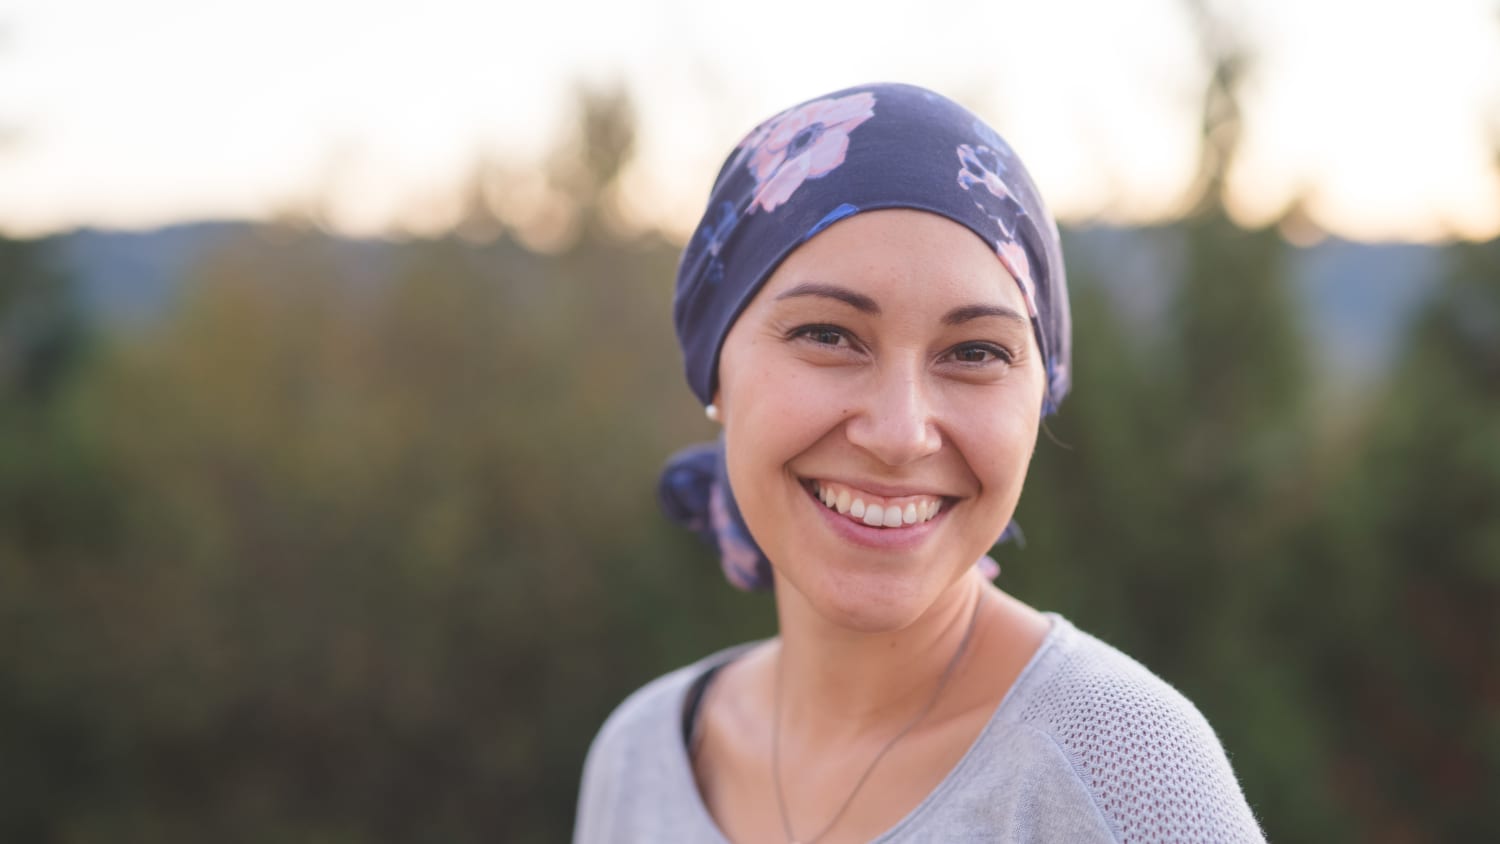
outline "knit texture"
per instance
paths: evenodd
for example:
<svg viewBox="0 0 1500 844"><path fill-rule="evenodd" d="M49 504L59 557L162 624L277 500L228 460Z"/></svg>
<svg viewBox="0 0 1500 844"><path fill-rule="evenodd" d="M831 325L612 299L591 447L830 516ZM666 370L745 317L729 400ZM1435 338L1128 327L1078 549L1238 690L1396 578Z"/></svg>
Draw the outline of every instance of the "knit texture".
<svg viewBox="0 0 1500 844"><path fill-rule="evenodd" d="M1052 630L965 755L943 781L903 819L874 840L883 844L914 842L1256 842L1264 840L1216 735L1196 708L1178 692L1135 661L1051 613ZM751 647L742 644L651 682L620 705L597 735L585 764L574 843L678 841L726 843L697 791L683 735L684 708L692 683L710 669L728 662Z"/></svg>
<svg viewBox="0 0 1500 844"><path fill-rule="evenodd" d="M1182 696L1134 660L1110 647L1081 644L1063 649L1066 653L1048 683L1037 685L1018 719L1052 736L1064 748L1095 801L1123 842L1188 841L1205 840L1205 831L1216 830L1213 840L1245 840L1229 834L1245 821L1245 803L1218 740L1199 712Z"/></svg>

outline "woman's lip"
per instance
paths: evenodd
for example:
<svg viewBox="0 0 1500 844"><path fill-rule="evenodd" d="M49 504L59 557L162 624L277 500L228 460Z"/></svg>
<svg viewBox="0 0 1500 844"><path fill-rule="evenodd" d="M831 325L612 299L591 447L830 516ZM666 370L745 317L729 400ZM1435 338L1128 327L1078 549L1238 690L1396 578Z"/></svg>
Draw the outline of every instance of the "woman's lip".
<svg viewBox="0 0 1500 844"><path fill-rule="evenodd" d="M852 543L872 550L901 551L913 549L921 545L926 539L949 514L946 507L930 520L893 528L873 527L852 520L825 505L815 496L810 484L803 484L809 503L820 512L820 516L835 534Z"/></svg>

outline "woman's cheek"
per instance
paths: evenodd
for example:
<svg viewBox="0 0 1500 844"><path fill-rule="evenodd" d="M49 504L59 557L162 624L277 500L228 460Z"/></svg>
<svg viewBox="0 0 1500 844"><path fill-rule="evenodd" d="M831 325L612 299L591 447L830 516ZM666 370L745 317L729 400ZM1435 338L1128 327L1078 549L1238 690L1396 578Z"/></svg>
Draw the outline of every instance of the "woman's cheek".
<svg viewBox="0 0 1500 844"><path fill-rule="evenodd" d="M844 368L830 367L816 367L793 361L766 368L755 391L761 398L757 407L774 424L782 426L792 422L800 426L812 425L841 416L848 406L848 395L854 391L854 380L851 372Z"/></svg>

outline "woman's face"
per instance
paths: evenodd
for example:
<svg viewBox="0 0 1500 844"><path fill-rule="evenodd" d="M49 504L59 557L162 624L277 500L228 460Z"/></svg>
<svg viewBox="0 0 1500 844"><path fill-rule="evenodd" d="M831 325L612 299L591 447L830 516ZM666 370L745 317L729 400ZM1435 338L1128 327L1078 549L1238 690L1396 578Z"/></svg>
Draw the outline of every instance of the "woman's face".
<svg viewBox="0 0 1500 844"><path fill-rule="evenodd" d="M820 615L841 626L869 632L901 629L921 616L986 552L1013 514L1034 447L1043 393L1043 368L1020 290L988 246L966 228L935 214L898 208L860 213L834 224L794 251L769 279L727 335L720 358L718 404L725 429L727 466L736 498L749 529L776 569L779 590L795 589Z"/></svg>

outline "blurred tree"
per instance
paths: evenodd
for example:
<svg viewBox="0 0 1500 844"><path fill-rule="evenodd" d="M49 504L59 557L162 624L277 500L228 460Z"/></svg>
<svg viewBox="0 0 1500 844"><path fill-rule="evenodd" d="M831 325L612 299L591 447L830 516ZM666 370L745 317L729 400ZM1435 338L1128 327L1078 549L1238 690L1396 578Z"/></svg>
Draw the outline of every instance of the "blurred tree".
<svg viewBox="0 0 1500 844"><path fill-rule="evenodd" d="M1297 829L1333 834L1339 821L1330 796L1314 772L1324 763L1319 723L1306 717L1308 687L1280 637L1265 627L1285 606L1280 598L1297 567L1286 551L1293 530L1318 515L1318 499L1306 489L1311 448L1305 344L1285 286L1286 247L1274 229L1244 230L1227 215L1225 190L1241 135L1239 93L1251 59L1226 17L1206 2L1187 2L1207 64L1199 168L1185 220L1162 229L1135 233L1176 267L1171 302L1157 337L1130 330L1086 263L1070 263L1076 346L1073 393L1050 428L1066 447L1042 445L1019 514L1035 549L1066 568L1039 566L1037 559L1023 559L1012 585L1026 599L1066 611L1084 626L1132 654L1184 690L1220 729L1251 799L1273 840Z"/></svg>
<svg viewBox="0 0 1500 844"><path fill-rule="evenodd" d="M621 85L608 88L581 87L578 94L579 112L579 128L573 143L565 146L571 153L554 161L560 182L584 209L596 213L603 197L612 188L634 151L635 137L635 115L630 96Z"/></svg>
<svg viewBox="0 0 1500 844"><path fill-rule="evenodd" d="M0 840L40 840L49 820L74 799L77 784L89 781L88 767L104 745L98 729L72 729L87 710L68 694L72 679L63 662L79 645L66 631L64 597L83 573L82 563L112 541L115 503L73 401L77 379L91 359L91 330L78 309L70 279L56 268L50 243L0 238L0 761Z"/></svg>
<svg viewBox="0 0 1500 844"><path fill-rule="evenodd" d="M1295 560L1286 552L1294 529L1320 517L1321 503L1307 483L1313 449L1305 329L1291 303L1285 270L1288 248L1273 226L1246 231L1227 215L1227 175L1234 166L1242 134L1241 90L1254 61L1229 13L1202 0L1191 0L1190 6L1210 70L1203 111L1199 191L1192 213L1181 223L1185 259L1172 315L1174 330L1165 367L1174 386L1169 404L1183 422L1163 468L1180 498L1170 531L1177 542L1150 587L1156 595L1169 596L1175 628L1146 652L1180 655L1184 671L1179 682L1235 749L1235 764L1272 840L1290 836L1293 829L1316 838L1335 834L1339 823L1323 784L1306 774L1326 763L1319 737L1325 726L1305 718L1307 692L1294 659L1295 643L1282 640L1272 625L1288 585L1300 577Z"/></svg>
<svg viewBox="0 0 1500 844"><path fill-rule="evenodd" d="M549 182L566 197L577 226L570 245L574 247L597 240L607 242L617 238L618 225L613 225L612 209L619 176L633 155L635 140L635 115L630 96L622 86L602 87L580 84L576 90L576 132L556 147L546 166Z"/></svg>
<svg viewBox="0 0 1500 844"><path fill-rule="evenodd" d="M1500 437L1500 252L1500 241L1458 246L1451 275L1414 332L1410 348L1358 442L1348 471L1331 491L1335 520L1312 541L1314 588L1302 594L1299 634L1318 689L1317 702L1337 748L1336 764L1327 771L1333 786L1358 817L1361 840L1400 841L1434 838L1452 841L1496 840L1500 827L1489 803L1500 787L1500 598Z"/></svg>
<svg viewBox="0 0 1500 844"><path fill-rule="evenodd" d="M1489 805L1500 787L1500 593L1500 437L1500 240L1451 246L1446 277L1432 280L1440 289L1410 335L1402 358L1363 418L1327 447L1310 489L1328 504L1323 519L1303 524L1290 550L1299 560L1298 588L1285 593L1272 623L1301 661L1309 694L1301 711L1321 724L1327 759L1320 774L1347 814L1347 836L1363 841L1500 840L1500 823ZM1500 186L1499 152L1489 175Z"/></svg>

